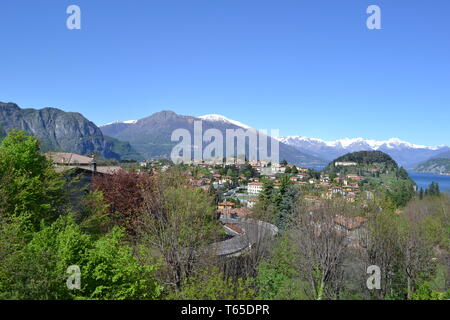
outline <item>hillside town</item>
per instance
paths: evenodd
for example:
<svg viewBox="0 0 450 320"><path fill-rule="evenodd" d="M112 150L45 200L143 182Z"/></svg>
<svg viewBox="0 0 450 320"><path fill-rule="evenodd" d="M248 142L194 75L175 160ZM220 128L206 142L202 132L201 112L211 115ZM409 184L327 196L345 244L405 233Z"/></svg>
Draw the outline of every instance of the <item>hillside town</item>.
<svg viewBox="0 0 450 320"><path fill-rule="evenodd" d="M189 176L189 184L194 187L216 195L216 214L220 217L239 219L248 217L252 215L252 210L258 203L260 195L267 181L271 181L276 189L280 188L281 183L281 177L289 177L289 184L296 186L302 191L304 202L311 213L320 209L327 200L338 199L353 203L359 199L372 199L373 193L365 188L361 188L361 183L367 178L357 174L330 174L289 164L285 161L278 163L263 161L243 161L239 159L229 160L220 165L212 161L185 165L185 169ZM139 172L145 172L156 175L169 169L173 164L168 160L160 159L129 164L103 165L98 165L95 158L71 153L47 152L47 157L52 160L58 172L71 172L72 176L82 176L84 181L90 182L94 174L107 175L114 174L120 170L134 168ZM336 229L352 233L363 226L366 219L361 217L350 218L341 216L335 216ZM357 166L356 162L337 162L333 163L337 167L348 167ZM229 223L225 226L234 230L239 230L238 226ZM379 173L378 169L373 168L368 171L371 175Z"/></svg>

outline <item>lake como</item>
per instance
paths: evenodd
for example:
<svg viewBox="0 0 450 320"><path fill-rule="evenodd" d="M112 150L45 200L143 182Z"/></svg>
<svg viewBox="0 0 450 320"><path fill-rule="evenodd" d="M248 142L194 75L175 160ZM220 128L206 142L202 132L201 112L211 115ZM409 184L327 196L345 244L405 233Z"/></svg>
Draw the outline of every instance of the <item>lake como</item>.
<svg viewBox="0 0 450 320"><path fill-rule="evenodd" d="M429 186L433 181L438 183L441 191L442 192L450 193L450 176L441 175L426 173L420 173L412 171L408 171L408 172L410 176L418 186L418 189L423 188L424 190L429 187Z"/></svg>

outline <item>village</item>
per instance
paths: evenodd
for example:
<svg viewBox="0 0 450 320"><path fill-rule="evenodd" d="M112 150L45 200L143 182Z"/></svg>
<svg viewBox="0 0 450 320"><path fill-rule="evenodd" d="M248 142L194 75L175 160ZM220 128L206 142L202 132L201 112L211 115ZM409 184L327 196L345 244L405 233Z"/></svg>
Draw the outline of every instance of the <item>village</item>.
<svg viewBox="0 0 450 320"><path fill-rule="evenodd" d="M228 234L235 236L245 232L237 221L251 217L253 210L259 201L259 197L264 188L265 181L272 180L275 190L281 186L281 177L289 176L290 184L298 186L302 191L302 199L311 213L320 209L327 200L340 199L350 203L356 202L358 198L370 199L374 196L370 190L362 190L361 183L366 177L355 174L347 174L343 177L339 174L326 174L322 172L287 164L286 160L278 163L263 161L247 161L239 159L228 159L222 164L207 161L183 165L189 177L189 183L192 187L199 188L216 196L216 215L223 221ZM116 173L122 169L131 169L156 175L169 169L174 164L165 159L156 159L137 163L123 163L112 165L100 165L94 158L70 153L51 152L46 154L53 162L57 171L68 171L71 176L78 175L83 183L89 183L94 174L109 175ZM366 219L361 217L351 218L337 215L334 220L337 230L346 233L349 238L349 243L353 239L355 244L359 246L359 235L357 240L357 230L364 226ZM346 167L357 166L356 162L336 162L335 166ZM378 169L370 169L372 174L376 173Z"/></svg>

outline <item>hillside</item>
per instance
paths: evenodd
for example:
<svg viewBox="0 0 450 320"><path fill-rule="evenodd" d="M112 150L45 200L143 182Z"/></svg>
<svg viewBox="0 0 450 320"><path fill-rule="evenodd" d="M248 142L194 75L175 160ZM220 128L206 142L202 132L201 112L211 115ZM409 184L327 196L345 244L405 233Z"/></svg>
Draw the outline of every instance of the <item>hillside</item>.
<svg viewBox="0 0 450 320"><path fill-rule="evenodd" d="M119 156L117 157L113 157L114 159L121 160L131 160L142 161L146 159L132 147L129 142L122 141L108 136L104 136L105 141L107 148L107 149L111 150L113 154L117 154Z"/></svg>
<svg viewBox="0 0 450 320"><path fill-rule="evenodd" d="M225 137L227 129L237 129L241 128L246 129L246 126L235 121L225 120L217 115L199 118L191 116L179 115L172 111L162 111L137 121L112 123L100 127L104 134L118 139L128 141L136 150L147 158L169 157L173 148L177 143L171 141L172 132L177 129L186 129L193 135L194 121L202 121L203 132L209 129L218 129ZM326 161L320 158L302 152L294 148L283 143L280 143L280 161L284 159L293 164L308 167L320 167L326 165Z"/></svg>
<svg viewBox="0 0 450 320"><path fill-rule="evenodd" d="M0 103L0 134L5 135L8 130L13 129L23 130L28 134L36 137L42 144L42 149L44 152L49 151L71 152L86 155L97 154L107 159L114 159L119 160L123 158L140 157L127 142L123 142L116 139L105 137L98 127L79 113L67 112L54 108L46 108L38 110L34 109L22 109L14 103Z"/></svg>
<svg viewBox="0 0 450 320"><path fill-rule="evenodd" d="M386 187L391 190L403 190L410 195L413 189L414 183L405 169L401 167L388 155L380 151L362 151L360 152L350 153L336 159L325 168L323 172L343 178L346 177L358 181L359 186L366 186L370 191L382 187Z"/></svg>
<svg viewBox="0 0 450 320"><path fill-rule="evenodd" d="M361 167L377 169L393 170L398 169L398 165L392 157L385 153L380 151L360 151L358 152L350 153L340 157L334 160L329 164L325 170L326 171L338 172L343 170L343 168L348 169L346 170L354 171ZM335 165L340 162L353 162L358 165L352 166L343 166Z"/></svg>
<svg viewBox="0 0 450 320"><path fill-rule="evenodd" d="M432 173L437 174L450 173L450 158L439 158L435 159L431 159L421 164L414 169L415 171L419 172Z"/></svg>

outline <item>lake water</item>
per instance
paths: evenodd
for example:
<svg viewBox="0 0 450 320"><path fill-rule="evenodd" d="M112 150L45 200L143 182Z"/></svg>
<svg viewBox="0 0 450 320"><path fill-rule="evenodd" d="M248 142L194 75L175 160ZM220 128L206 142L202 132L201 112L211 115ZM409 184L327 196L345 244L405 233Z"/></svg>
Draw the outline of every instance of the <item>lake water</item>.
<svg viewBox="0 0 450 320"><path fill-rule="evenodd" d="M426 173L419 173L411 171L408 171L408 172L410 176L415 182L418 186L419 190L421 186L425 191L433 181L439 183L439 185L441 192L443 192L450 193L450 176L441 175Z"/></svg>

